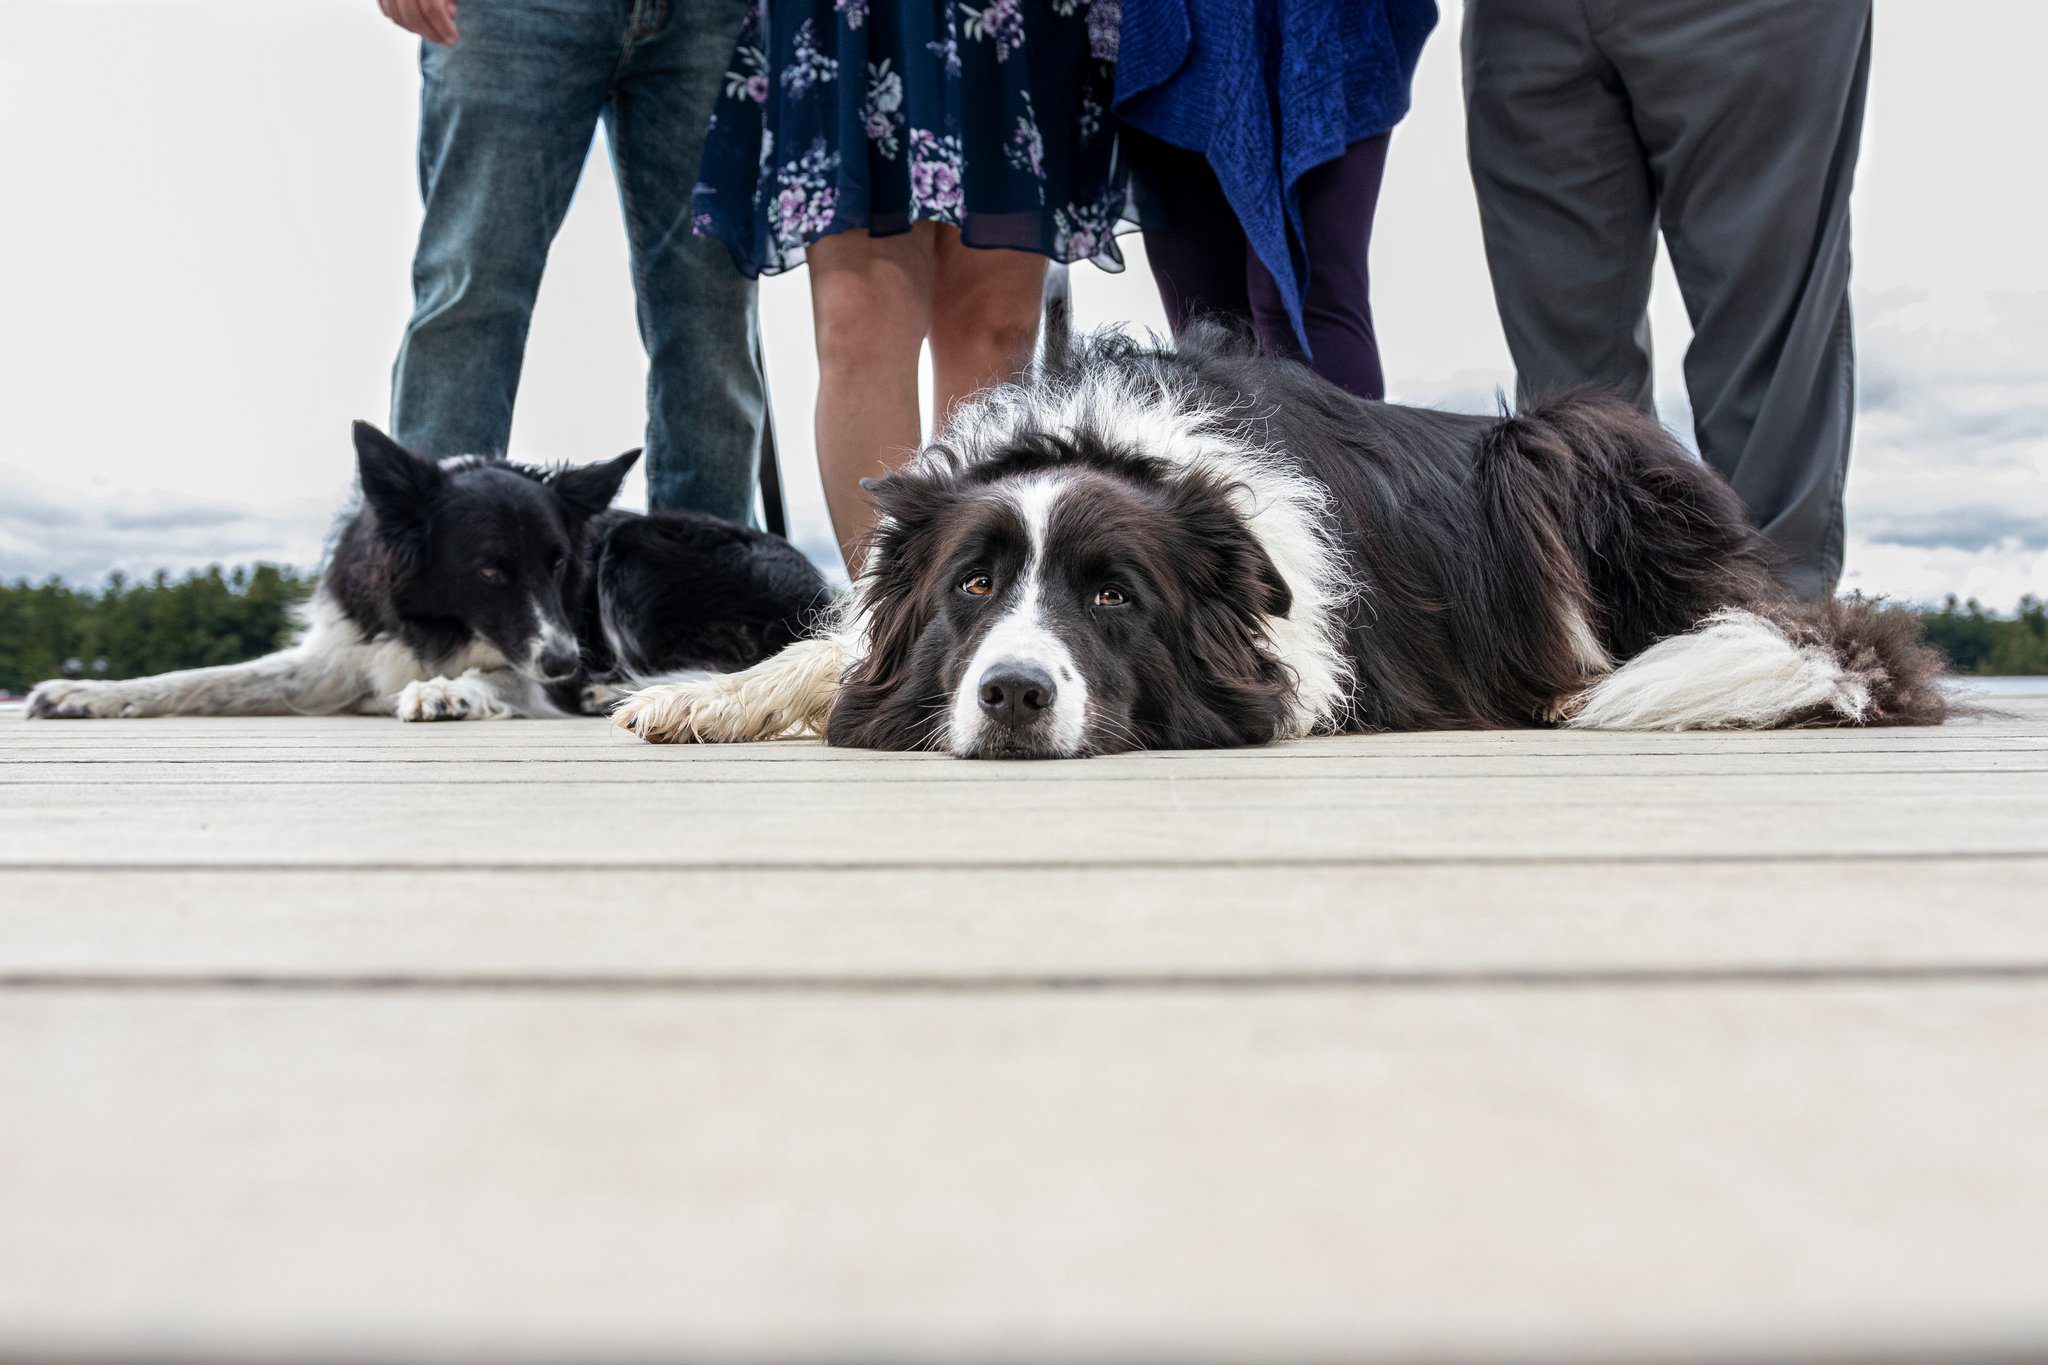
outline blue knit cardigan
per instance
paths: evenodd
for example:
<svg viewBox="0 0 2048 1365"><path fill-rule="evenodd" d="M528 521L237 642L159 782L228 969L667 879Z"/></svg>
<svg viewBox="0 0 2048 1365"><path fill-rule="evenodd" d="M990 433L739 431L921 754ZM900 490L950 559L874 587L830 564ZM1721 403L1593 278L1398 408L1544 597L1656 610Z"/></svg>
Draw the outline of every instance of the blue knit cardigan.
<svg viewBox="0 0 2048 1365"><path fill-rule="evenodd" d="M1299 334L1308 265L1301 250L1296 185L1306 171L1338 157L1349 144L1387 132L1407 113L1414 67L1438 16L1435 0L1122 0L1115 108L1124 121L1172 144L1205 154L1260 260L1270 269Z"/></svg>

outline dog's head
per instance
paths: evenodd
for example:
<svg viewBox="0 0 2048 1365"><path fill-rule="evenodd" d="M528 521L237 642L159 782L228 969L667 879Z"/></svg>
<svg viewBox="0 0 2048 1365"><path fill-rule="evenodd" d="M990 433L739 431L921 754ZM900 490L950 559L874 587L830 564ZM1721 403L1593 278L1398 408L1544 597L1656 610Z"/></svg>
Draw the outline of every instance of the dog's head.
<svg viewBox="0 0 2048 1365"><path fill-rule="evenodd" d="M640 452L635 450L603 463L542 471L496 459L463 458L438 462L414 454L375 428L359 421L354 434L365 507L375 516L375 534L394 568L391 584L397 611L406 620L449 623L495 647L518 672L539 682L561 682L576 674L581 659L572 616L586 570L582 548L589 520L609 505Z"/></svg>
<svg viewBox="0 0 2048 1365"><path fill-rule="evenodd" d="M1259 743L1275 737L1291 702L1291 679L1266 642L1268 627L1291 610L1290 589L1219 479L1116 450L1099 441L1040 433L1014 438L1001 453L963 465L935 451L904 471L866 484L884 513L861 589L869 648L843 680L827 728L833 743L885 749L941 748L963 757L1069 757L1142 748L1193 748Z"/></svg>

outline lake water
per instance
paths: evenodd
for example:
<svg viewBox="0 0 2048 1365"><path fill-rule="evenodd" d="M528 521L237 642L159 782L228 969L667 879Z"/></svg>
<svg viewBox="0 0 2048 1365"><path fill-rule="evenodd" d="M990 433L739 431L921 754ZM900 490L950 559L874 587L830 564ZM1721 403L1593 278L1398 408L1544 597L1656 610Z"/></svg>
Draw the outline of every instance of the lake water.
<svg viewBox="0 0 2048 1365"><path fill-rule="evenodd" d="M2003 697L2048 695L2048 676L2025 676L2021 677L1969 677L1962 680L1963 690L1981 695Z"/></svg>

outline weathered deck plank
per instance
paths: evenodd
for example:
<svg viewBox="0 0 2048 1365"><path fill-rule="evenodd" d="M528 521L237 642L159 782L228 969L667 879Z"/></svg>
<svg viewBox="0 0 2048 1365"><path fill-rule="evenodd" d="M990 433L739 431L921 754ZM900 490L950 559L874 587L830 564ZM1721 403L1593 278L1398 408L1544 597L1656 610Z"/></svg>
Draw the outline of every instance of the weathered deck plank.
<svg viewBox="0 0 2048 1365"><path fill-rule="evenodd" d="M1105 888L1097 870L827 869L530 872L193 870L1 872L0 971L13 980L43 976L348 977L469 981L480 977L615 983L790 978L860 981L956 977L1003 981L1104 975L1138 981L1189 974L1436 977L1468 973L1605 974L2048 967L2048 856L2019 860L1969 858L1576 864L1150 869Z"/></svg>
<svg viewBox="0 0 2048 1365"><path fill-rule="evenodd" d="M164 1341L198 1344L198 1358L334 1354L484 1360L747 1359L1621 1359L1910 1353L1944 1361L2048 1340L2038 1269L2048 1258L2048 1074L2038 1064L2048 993L2035 985L1517 992L963 996L342 997L64 993L0 999L0 1085L35 1121L0 1124L0 1168L13 1173L0 1256L0 1320L14 1344L97 1342L115 1359Z"/></svg>
<svg viewBox="0 0 2048 1365"><path fill-rule="evenodd" d="M0 1358L650 1360L713 1355L768 1359L1567 1359L2018 1355L2048 1353L2048 1067L2048 697L2009 697L2003 715L1930 731L1753 735L1406 735L1062 765L978 765L784 745L650 750L585 723L405 727L367 718L22 725L0 712Z"/></svg>

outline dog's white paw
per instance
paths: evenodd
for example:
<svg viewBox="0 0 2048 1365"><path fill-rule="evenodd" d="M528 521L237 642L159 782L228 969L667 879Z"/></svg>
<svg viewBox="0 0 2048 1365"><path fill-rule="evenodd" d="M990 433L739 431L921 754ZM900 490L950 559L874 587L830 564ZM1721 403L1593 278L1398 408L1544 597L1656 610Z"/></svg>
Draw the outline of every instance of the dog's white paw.
<svg viewBox="0 0 2048 1365"><path fill-rule="evenodd" d="M727 677L715 676L699 680L653 685L626 695L611 711L614 724L651 743L718 742L735 736L719 733L722 717L724 729L732 732L735 709L729 700L722 702L722 694L731 692Z"/></svg>
<svg viewBox="0 0 2048 1365"><path fill-rule="evenodd" d="M50 680L39 684L30 691L26 707L26 719L42 719L115 718L139 714L130 697L114 682L94 680Z"/></svg>
<svg viewBox="0 0 2048 1365"><path fill-rule="evenodd" d="M624 699L612 713L615 724L649 742L666 743L694 742L723 743L755 742L822 733L838 682L842 654L838 644L825 640L800 641L765 662L740 672L686 677L641 688Z"/></svg>
<svg viewBox="0 0 2048 1365"><path fill-rule="evenodd" d="M409 722L449 721L502 718L511 714L488 686L467 677L453 679L439 677L410 683L398 694L395 710L398 720Z"/></svg>

